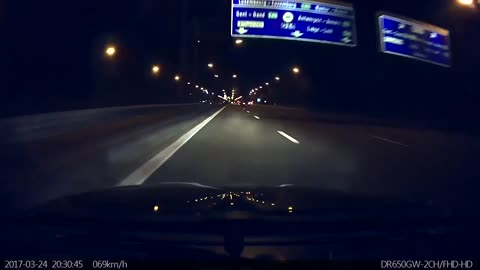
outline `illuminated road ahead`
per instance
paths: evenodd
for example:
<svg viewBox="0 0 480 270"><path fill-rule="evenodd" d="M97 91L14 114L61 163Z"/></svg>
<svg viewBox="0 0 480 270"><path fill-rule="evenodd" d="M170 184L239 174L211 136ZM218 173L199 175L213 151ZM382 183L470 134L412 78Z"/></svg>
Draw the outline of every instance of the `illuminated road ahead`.
<svg viewBox="0 0 480 270"><path fill-rule="evenodd" d="M9 203L21 203L27 205L70 194L126 185L154 185L164 182L196 182L201 184L217 186L241 186L245 185L268 186L287 184L319 187L352 193L406 199L421 199L427 201L461 203L475 200L480 178L479 164L480 142L476 137L423 130L419 131L357 124L339 119L324 118L302 110L263 106L242 107L238 106L213 106L163 123L157 114L144 113L139 118L150 121L141 127L126 123L117 130L107 126L104 130L91 129L82 134L73 134L45 139L40 142L32 142L12 145L7 143L10 176L3 184Z"/></svg>
<svg viewBox="0 0 480 270"><path fill-rule="evenodd" d="M154 185L163 181L187 181L216 186L243 185L263 185L267 186L286 184L313 186L349 192L414 199L424 198L452 200L468 197L469 187L476 186L480 175L476 168L480 149L480 142L467 137L456 137L433 132L418 132L396 129L344 124L329 124L322 122L314 122L311 115L303 111L254 106L243 109L239 107L228 107L197 134L180 150L145 182L146 185Z"/></svg>

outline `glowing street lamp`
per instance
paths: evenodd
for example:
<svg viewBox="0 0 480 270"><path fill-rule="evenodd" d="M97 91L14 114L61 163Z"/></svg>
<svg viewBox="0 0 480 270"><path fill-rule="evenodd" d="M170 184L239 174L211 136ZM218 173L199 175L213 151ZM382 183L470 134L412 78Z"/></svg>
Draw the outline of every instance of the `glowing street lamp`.
<svg viewBox="0 0 480 270"><path fill-rule="evenodd" d="M278 77L275 77L276 82L277 81L280 81L280 77L276 76Z"/></svg>
<svg viewBox="0 0 480 270"><path fill-rule="evenodd" d="M269 83L267 82L264 84L267 86L269 86Z"/></svg>
<svg viewBox="0 0 480 270"><path fill-rule="evenodd" d="M243 40L242 39L239 39L235 40L235 42L238 46L239 45L243 43Z"/></svg>
<svg viewBox="0 0 480 270"><path fill-rule="evenodd" d="M234 73L232 77L234 78L237 78L237 75L235 74Z"/></svg>
<svg viewBox="0 0 480 270"><path fill-rule="evenodd" d="M152 65L152 73L156 75L157 74L160 72L160 67L158 65L154 65L153 67Z"/></svg>
<svg viewBox="0 0 480 270"><path fill-rule="evenodd" d="M114 46L110 46L106 48L105 53L107 56L112 57L116 54L116 48Z"/></svg>
<svg viewBox="0 0 480 270"><path fill-rule="evenodd" d="M209 68L213 68L214 66L214 64L213 63L209 63L208 66Z"/></svg>
<svg viewBox="0 0 480 270"><path fill-rule="evenodd" d="M215 74L214 76L215 78L219 78L219 75Z"/></svg>
<svg viewBox="0 0 480 270"><path fill-rule="evenodd" d="M474 2L474 0L457 0L457 3L464 6L473 6Z"/></svg>
<svg viewBox="0 0 480 270"><path fill-rule="evenodd" d="M174 77L175 81L180 81L181 77L178 75L177 75Z"/></svg>
<svg viewBox="0 0 480 270"><path fill-rule="evenodd" d="M297 67L295 67L292 69L293 73L297 74L300 73L300 69Z"/></svg>

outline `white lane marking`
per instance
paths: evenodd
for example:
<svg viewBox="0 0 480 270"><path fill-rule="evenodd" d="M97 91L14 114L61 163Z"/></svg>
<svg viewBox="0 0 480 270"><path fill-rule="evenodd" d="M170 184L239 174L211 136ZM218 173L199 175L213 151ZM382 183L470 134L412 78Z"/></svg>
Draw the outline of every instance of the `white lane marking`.
<svg viewBox="0 0 480 270"><path fill-rule="evenodd" d="M296 144L300 144L300 142L294 138L285 133L286 132L281 131L277 131L278 133L292 142Z"/></svg>
<svg viewBox="0 0 480 270"><path fill-rule="evenodd" d="M258 120L260 120L260 117L256 116L253 117L256 118Z"/></svg>
<svg viewBox="0 0 480 270"><path fill-rule="evenodd" d="M369 135L373 138L384 141L394 144L406 147L410 147L408 145L395 141L391 140L381 137L373 135Z"/></svg>
<svg viewBox="0 0 480 270"><path fill-rule="evenodd" d="M192 129L182 136L176 141L172 144L160 152L155 156L137 169L121 182L117 186L122 186L141 185L159 168L170 158L186 143L197 133L213 119L221 112L227 107L225 106L216 112Z"/></svg>

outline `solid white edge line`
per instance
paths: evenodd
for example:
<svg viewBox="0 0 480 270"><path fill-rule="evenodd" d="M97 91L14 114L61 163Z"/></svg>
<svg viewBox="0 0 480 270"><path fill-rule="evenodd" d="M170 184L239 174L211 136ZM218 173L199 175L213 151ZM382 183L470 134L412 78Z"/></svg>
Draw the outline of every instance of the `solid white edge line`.
<svg viewBox="0 0 480 270"><path fill-rule="evenodd" d="M300 142L294 138L285 133L286 132L281 131L277 131L278 133L287 139L296 144L300 144Z"/></svg>
<svg viewBox="0 0 480 270"><path fill-rule="evenodd" d="M225 106L216 112L182 136L176 141L156 155L133 172L131 174L118 184L118 186L124 186L141 185L172 156L186 143L197 133L213 119L221 112L227 107Z"/></svg>
<svg viewBox="0 0 480 270"><path fill-rule="evenodd" d="M406 147L410 147L408 145L398 142L391 140L381 137L373 135L369 135L373 138L387 142L398 145Z"/></svg>
<svg viewBox="0 0 480 270"><path fill-rule="evenodd" d="M256 116L253 117L256 118L258 120L260 120L260 117Z"/></svg>

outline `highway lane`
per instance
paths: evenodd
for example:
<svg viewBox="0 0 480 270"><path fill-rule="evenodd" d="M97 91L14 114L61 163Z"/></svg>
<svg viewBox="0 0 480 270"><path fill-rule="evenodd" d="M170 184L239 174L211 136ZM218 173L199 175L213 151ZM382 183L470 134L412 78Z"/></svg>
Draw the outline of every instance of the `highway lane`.
<svg viewBox="0 0 480 270"><path fill-rule="evenodd" d="M467 203L478 202L476 192L479 186L480 173L477 168L480 151L480 141L475 137L429 130L399 129L382 126L327 123L315 120L316 115L307 111L261 106L247 107L229 106L199 132L155 172L144 184L153 185L163 182L196 182L207 185L222 186L262 185L267 186L286 184L291 184L343 191L348 193L395 198L405 200L420 200L432 203L451 205L463 205Z"/></svg>

